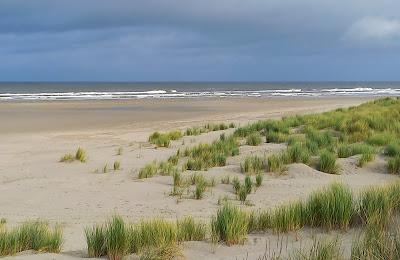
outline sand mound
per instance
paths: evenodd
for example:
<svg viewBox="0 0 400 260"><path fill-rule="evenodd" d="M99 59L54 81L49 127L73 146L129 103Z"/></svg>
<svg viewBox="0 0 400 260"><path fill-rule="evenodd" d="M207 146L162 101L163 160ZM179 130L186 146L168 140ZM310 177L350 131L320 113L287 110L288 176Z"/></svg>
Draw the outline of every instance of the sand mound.
<svg viewBox="0 0 400 260"><path fill-rule="evenodd" d="M300 163L296 163L288 165L287 176L291 177L292 178L322 178L322 176L326 173L323 173L310 167L310 166Z"/></svg>

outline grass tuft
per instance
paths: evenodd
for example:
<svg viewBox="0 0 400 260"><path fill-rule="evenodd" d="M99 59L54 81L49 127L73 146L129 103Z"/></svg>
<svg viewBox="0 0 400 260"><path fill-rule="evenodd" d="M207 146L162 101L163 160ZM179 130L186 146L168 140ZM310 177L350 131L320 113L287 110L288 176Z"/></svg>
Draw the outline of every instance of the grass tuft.
<svg viewBox="0 0 400 260"><path fill-rule="evenodd" d="M207 229L205 224L201 222L195 221L193 217L191 216L187 216L182 219L177 221L178 235L178 241L201 241L205 239L206 235Z"/></svg>
<svg viewBox="0 0 400 260"><path fill-rule="evenodd" d="M241 171L242 173L253 174L257 174L261 172L266 168L266 164L267 164L265 159L261 157L257 156L247 156L245 159L244 163L241 163L240 168L241 166Z"/></svg>
<svg viewBox="0 0 400 260"><path fill-rule="evenodd" d="M246 144L252 146L257 146L261 144L262 143L262 139L261 135L257 132L256 132L254 133L253 133L248 136L247 136L246 140Z"/></svg>
<svg viewBox="0 0 400 260"><path fill-rule="evenodd" d="M83 163L87 161L87 157L86 152L83 148L79 147L76 152L75 157L76 160L78 160Z"/></svg>
<svg viewBox="0 0 400 260"><path fill-rule="evenodd" d="M327 151L323 151L322 153L321 151L320 158L318 168L318 170L323 172L333 174L337 174L339 170L339 168L336 162L336 156L334 153Z"/></svg>
<svg viewBox="0 0 400 260"><path fill-rule="evenodd" d="M241 244L245 241L247 237L248 223L248 217L246 213L238 208L229 204L225 204L222 208L219 209L216 216L212 217L211 224L212 240L218 242L224 242L228 245Z"/></svg>
<svg viewBox="0 0 400 260"><path fill-rule="evenodd" d="M37 221L30 221L22 224L10 230L4 229L0 231L0 255L2 256L13 255L19 252L29 250L33 250L43 252L59 253L61 251L62 241L62 230L58 225L51 229L45 222Z"/></svg>

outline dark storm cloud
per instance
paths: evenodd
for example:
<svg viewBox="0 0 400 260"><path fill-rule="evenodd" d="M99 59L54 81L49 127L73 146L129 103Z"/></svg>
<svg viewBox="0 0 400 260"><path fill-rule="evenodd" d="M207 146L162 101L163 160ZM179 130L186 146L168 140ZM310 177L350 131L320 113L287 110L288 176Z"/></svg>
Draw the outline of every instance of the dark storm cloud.
<svg viewBox="0 0 400 260"><path fill-rule="evenodd" d="M355 72L365 68L365 79L395 77L393 66L397 64L400 35L400 2L391 0L373 1L354 0L350 1L285 0L251 0L247 1L231 0L210 1L158 0L137 1L75 0L64 1L44 0L31 1L15 0L1 0L0 7L0 80L221 80L313 80L352 79L351 74L362 78L362 73L348 73L348 67L351 63ZM371 61L376 62L378 70L372 71ZM337 70L334 76L331 69Z"/></svg>

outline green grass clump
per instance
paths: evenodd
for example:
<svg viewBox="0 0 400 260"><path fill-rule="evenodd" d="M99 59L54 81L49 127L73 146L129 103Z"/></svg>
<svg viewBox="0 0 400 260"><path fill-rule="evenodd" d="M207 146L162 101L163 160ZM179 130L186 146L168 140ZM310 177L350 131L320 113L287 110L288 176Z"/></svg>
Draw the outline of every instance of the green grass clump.
<svg viewBox="0 0 400 260"><path fill-rule="evenodd" d="M290 163L300 163L308 164L310 160L310 154L306 146L302 145L304 144L297 142L292 145L289 146L286 152L287 156L288 159Z"/></svg>
<svg viewBox="0 0 400 260"><path fill-rule="evenodd" d="M396 143L390 143L390 145L389 143L385 149L385 155L386 155L391 157L400 156L400 145Z"/></svg>
<svg viewBox="0 0 400 260"><path fill-rule="evenodd" d="M267 161L268 169L269 172L276 172L278 173L283 171L286 161L285 154L283 153L279 153L281 154L274 154L268 157Z"/></svg>
<svg viewBox="0 0 400 260"><path fill-rule="evenodd" d="M234 190L235 195L236 193L237 195L241 187L241 184L238 178L239 177L234 177L232 181L232 185Z"/></svg>
<svg viewBox="0 0 400 260"><path fill-rule="evenodd" d="M250 194L252 190L253 184L252 180L250 176L247 176L245 177L244 186L247 193L248 194Z"/></svg>
<svg viewBox="0 0 400 260"><path fill-rule="evenodd" d="M367 150L361 154L361 158L359 159L358 164L359 167L363 167L366 163L371 161L375 158L375 154L373 150Z"/></svg>
<svg viewBox="0 0 400 260"><path fill-rule="evenodd" d="M75 155L68 153L61 157L59 161L62 162L72 162L76 160L77 160L83 163L87 161L87 157L86 152L84 149L79 147L76 152Z"/></svg>
<svg viewBox="0 0 400 260"><path fill-rule="evenodd" d="M128 234L126 226L123 219L119 216L115 215L107 224L105 230L105 246L107 255L109 259L115 260L122 259L124 255L128 252L129 246L127 242Z"/></svg>
<svg viewBox="0 0 400 260"><path fill-rule="evenodd" d="M139 179L148 178L152 177L157 174L157 164L154 160L154 162L149 163L144 166L144 167L140 169L138 176Z"/></svg>
<svg viewBox="0 0 400 260"><path fill-rule="evenodd" d="M366 140L367 143L371 145L378 146L383 146L388 144L392 142L395 138L393 135L394 134L384 132L382 133L376 133L374 134Z"/></svg>
<svg viewBox="0 0 400 260"><path fill-rule="evenodd" d="M301 202L294 202L296 203L291 203L277 207L273 212L270 217L270 224L273 229L278 232L286 232L290 231L297 230L304 226L305 222L305 208Z"/></svg>
<svg viewBox="0 0 400 260"><path fill-rule="evenodd" d="M91 257L98 258L106 255L107 253L105 241L105 236L106 238L104 227L101 225L97 225L90 228L86 228L85 231L86 240L87 244L88 256Z"/></svg>
<svg viewBox="0 0 400 260"><path fill-rule="evenodd" d="M121 169L120 166L120 162L119 161L115 161L113 165L114 172L115 171L117 171Z"/></svg>
<svg viewBox="0 0 400 260"><path fill-rule="evenodd" d="M340 245L337 239L323 240L315 239L311 247L307 250L302 249L297 251L291 259L304 260L337 260L342 259L342 257Z"/></svg>
<svg viewBox="0 0 400 260"><path fill-rule="evenodd" d="M372 146L364 144L356 143L354 144L342 144L338 146L337 153L339 158L347 158L354 155L359 154L374 153L374 149Z"/></svg>
<svg viewBox="0 0 400 260"><path fill-rule="evenodd" d="M335 183L325 188L311 194L307 201L307 209L309 222L311 226L320 227L331 229L338 228L344 230L348 229L351 220L355 214L355 203L350 188L342 184Z"/></svg>
<svg viewBox="0 0 400 260"><path fill-rule="evenodd" d="M74 155L70 154L65 154L65 155L61 157L59 161L62 162L73 162L75 159Z"/></svg>
<svg viewBox="0 0 400 260"><path fill-rule="evenodd" d="M175 244L178 240L178 229L176 224L162 219L154 219L150 220L144 220L135 226L133 233L135 238L137 251L140 251L146 248L155 248L166 245L170 245Z"/></svg>
<svg viewBox="0 0 400 260"><path fill-rule="evenodd" d="M255 185L257 188L261 186L262 185L263 177L263 176L260 172L258 175L257 173L255 180L256 180Z"/></svg>
<svg viewBox="0 0 400 260"><path fill-rule="evenodd" d="M248 193L249 194L245 186L243 185L241 185L238 190L237 195L240 201L243 203L246 201L247 197Z"/></svg>
<svg viewBox="0 0 400 260"><path fill-rule="evenodd" d="M266 133L266 142L269 143L282 143L288 140L288 135L280 132L270 131Z"/></svg>
<svg viewBox="0 0 400 260"><path fill-rule="evenodd" d="M189 157L184 167L188 170L206 170L212 167L222 166L226 166L226 158L229 156L233 156L239 154L238 143L234 137L230 136L213 142L212 144L200 144L192 148L188 148L184 151L184 155Z"/></svg>
<svg viewBox="0 0 400 260"><path fill-rule="evenodd" d="M195 199L199 200L203 198L205 190L206 190L207 184L204 180L203 180L196 182L195 192L194 190L194 195Z"/></svg>
<svg viewBox="0 0 400 260"><path fill-rule="evenodd" d="M360 194L359 203L359 215L363 224L368 225L374 225L383 227L386 226L392 214L393 206L387 188L383 187L372 187L365 190Z"/></svg>
<svg viewBox="0 0 400 260"><path fill-rule="evenodd" d="M336 162L336 155L333 153L328 151L324 151L322 152L321 152L319 161L318 170L323 172L333 174L337 174L339 170L339 168Z"/></svg>
<svg viewBox="0 0 400 260"><path fill-rule="evenodd" d="M182 248L175 244L168 244L166 245L162 245L158 247L154 248L145 248L142 253L141 251L140 258L138 259L143 260L184 260L185 258L182 252Z"/></svg>
<svg viewBox="0 0 400 260"><path fill-rule="evenodd" d="M217 215L212 217L211 224L211 229L212 237L213 241L217 241L224 242L228 245L241 244L245 241L247 237L248 223L248 217L246 213L238 208L229 204L225 204L223 207L218 210Z"/></svg>
<svg viewBox="0 0 400 260"><path fill-rule="evenodd" d="M177 171L172 175L173 179L173 185L174 187L178 187L182 186L183 182L183 179L181 173L178 171Z"/></svg>
<svg viewBox="0 0 400 260"><path fill-rule="evenodd" d="M175 166L178 164L179 160L179 155L173 155L169 157L167 161L169 161L167 162Z"/></svg>
<svg viewBox="0 0 400 260"><path fill-rule="evenodd" d="M360 236L353 240L351 251L351 260L364 259L400 259L400 232L398 228L393 231L389 231L376 226L369 226Z"/></svg>
<svg viewBox="0 0 400 260"><path fill-rule="evenodd" d="M177 221L178 235L177 233L178 241L201 241L205 239L207 231L207 228L205 224L201 222L195 221L193 217L191 216L187 216L182 219Z"/></svg>
<svg viewBox="0 0 400 260"><path fill-rule="evenodd" d="M33 250L43 252L59 253L61 251L62 241L62 229L58 226L53 227L55 228L50 228L46 223L39 221L30 221L22 224L10 230L3 228L0 232L0 256L14 255L16 253L28 250Z"/></svg>
<svg viewBox="0 0 400 260"><path fill-rule="evenodd" d="M149 142L156 145L158 147L169 147L170 145L170 141L179 139L182 135L178 130L177 132L163 133L155 132L149 136Z"/></svg>
<svg viewBox="0 0 400 260"><path fill-rule="evenodd" d="M318 131L312 128L310 128L306 130L306 139L310 141L309 142L315 143L318 147L319 148L327 148L335 144L335 140L331 132L329 131Z"/></svg>
<svg viewBox="0 0 400 260"><path fill-rule="evenodd" d="M261 135L257 132L253 133L247 136L246 140L246 144L252 146L257 146L261 144L262 143L262 139Z"/></svg>
<svg viewBox="0 0 400 260"><path fill-rule="evenodd" d="M241 171L242 173L253 174L257 174L263 171L266 167L266 161L264 158L257 156L247 156L245 159L244 163L241 163L240 168L241 166Z"/></svg>
<svg viewBox="0 0 400 260"><path fill-rule="evenodd" d="M158 173L161 175L165 175L170 176L178 169L175 166L175 165L168 161L163 161L158 164Z"/></svg>
<svg viewBox="0 0 400 260"><path fill-rule="evenodd" d="M87 157L86 152L83 148L79 147L76 152L75 157L76 160L78 160L83 163L87 161Z"/></svg>
<svg viewBox="0 0 400 260"><path fill-rule="evenodd" d="M400 155L389 159L388 161L388 165L387 165L389 173L394 174L400 174Z"/></svg>

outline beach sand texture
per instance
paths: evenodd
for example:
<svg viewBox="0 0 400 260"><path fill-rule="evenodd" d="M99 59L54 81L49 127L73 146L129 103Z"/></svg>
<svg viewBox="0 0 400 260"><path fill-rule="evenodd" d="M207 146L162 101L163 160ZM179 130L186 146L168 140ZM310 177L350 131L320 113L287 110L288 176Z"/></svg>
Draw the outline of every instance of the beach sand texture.
<svg viewBox="0 0 400 260"><path fill-rule="evenodd" d="M199 136L185 136L182 140L173 141L170 148L155 148L146 141L152 131L183 130L187 127L202 125L209 122L234 122L237 126L265 118L275 118L298 113L312 113L361 104L370 99L357 97L339 98L279 98L259 99L255 98L142 100L106 101L0 102L0 217L5 217L11 226L25 220L41 218L54 223L61 223L64 229L64 242L61 254L37 254L25 253L5 259L72 259L86 257L86 244L83 230L86 226L102 222L115 212L133 221L149 217L162 217L170 219L190 215L202 219L207 219L218 210L218 198L225 195L234 197L230 186L219 183L219 179L227 175L244 178L240 171L240 162L248 154L270 154L286 148L283 144L265 144L254 147L244 145L240 147L240 155L228 159L227 166L213 168L203 174L208 177L215 177L218 185L201 200L184 199L178 203L176 197L169 196L173 179L169 176L159 176L142 180L137 179L138 170L146 164L154 160L165 160L180 148L218 139L222 132L231 133L232 129L207 133ZM265 175L264 184L247 198L253 203L252 209L272 207L307 196L312 191L334 181L342 182L349 185L356 191L368 185L385 183L394 180L396 176L385 174L385 161L380 156L363 168L355 167L356 158L339 159L343 175L331 175L322 173L302 164L291 164L286 175L281 176ZM246 244L229 247L222 245L214 246L205 242L190 242L184 244L184 253L187 259L253 259L263 254L268 243L274 248L279 238L271 233L250 236ZM87 162L58 163L62 155L75 152L78 147L86 148L88 156ZM302 244L312 240L313 231L304 230L296 234L288 234L286 238L290 248L301 247L298 237L304 237ZM120 161L122 170L115 172L101 173L105 163L111 168L114 161ZM345 240L351 240L352 232L340 235ZM123 147L123 154L117 155L118 147Z"/></svg>

